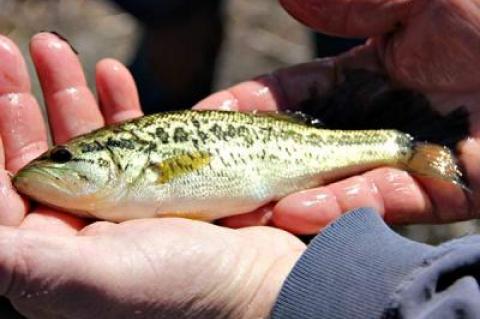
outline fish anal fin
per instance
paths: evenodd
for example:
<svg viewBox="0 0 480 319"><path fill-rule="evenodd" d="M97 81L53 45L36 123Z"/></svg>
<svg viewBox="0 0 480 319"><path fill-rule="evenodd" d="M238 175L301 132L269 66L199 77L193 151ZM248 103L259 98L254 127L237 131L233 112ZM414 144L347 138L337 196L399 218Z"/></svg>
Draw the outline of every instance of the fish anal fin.
<svg viewBox="0 0 480 319"><path fill-rule="evenodd" d="M211 155L206 152L194 151L196 152L187 152L176 155L169 158L159 163L152 165L152 168L158 172L158 183L164 184L176 178L198 170L205 166L209 164L211 160Z"/></svg>

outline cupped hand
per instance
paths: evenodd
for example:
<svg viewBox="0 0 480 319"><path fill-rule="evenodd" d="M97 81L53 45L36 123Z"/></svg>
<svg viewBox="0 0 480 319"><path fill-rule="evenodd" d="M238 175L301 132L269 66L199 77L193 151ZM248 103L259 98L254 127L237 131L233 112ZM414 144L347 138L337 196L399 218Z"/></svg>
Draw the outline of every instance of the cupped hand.
<svg viewBox="0 0 480 319"><path fill-rule="evenodd" d="M348 0L280 0L281 4L296 18L316 30L333 35L348 37L370 37L366 44L340 56L316 61L278 70L270 74L237 85L212 95L199 103L195 108L224 109L244 111L255 109L267 111L289 109L297 110L315 95L327 94L345 78L346 69L361 69L381 74L389 79L392 86L411 89L424 94L436 111L445 114L463 105L468 113L470 125L470 136L458 145L459 158L472 193L464 193L460 187L414 177L403 171L391 168L380 168L334 183L288 196L275 204L252 213L225 219L223 224L233 227L260 224L271 224L293 232L306 234L315 233L346 211L363 206L376 208L391 223L442 223L476 218L480 216L480 101L480 70L477 66L477 58L480 53L480 9L478 1L464 0L403 0L399 1L381 0L352 1Z"/></svg>
<svg viewBox="0 0 480 319"><path fill-rule="evenodd" d="M59 234L38 230L10 229L0 226L0 295L6 295L18 310L29 318L209 318L267 318L272 308L283 282L304 249L304 244L290 234L274 228L258 227L235 230L185 219L166 218L137 220L116 224L105 222L93 223L79 231Z"/></svg>
<svg viewBox="0 0 480 319"><path fill-rule="evenodd" d="M205 223L179 219L144 219L117 224L106 222L89 223L85 220L41 206L31 207L12 187L9 176L47 149L47 133L38 103L30 92L30 81L23 58L15 44L6 37L0 36L0 107L1 165L0 188L0 280L0 296L6 296L21 313L30 318L254 318L267 317L284 280L305 247L297 238L278 229L258 227L233 230ZM48 111L48 118L54 142L61 143L75 136L103 126L142 115L133 79L123 65L111 59L101 61L97 66L96 79L100 106L87 86L79 60L65 41L50 33L40 33L33 38L30 45L31 55L37 70Z"/></svg>

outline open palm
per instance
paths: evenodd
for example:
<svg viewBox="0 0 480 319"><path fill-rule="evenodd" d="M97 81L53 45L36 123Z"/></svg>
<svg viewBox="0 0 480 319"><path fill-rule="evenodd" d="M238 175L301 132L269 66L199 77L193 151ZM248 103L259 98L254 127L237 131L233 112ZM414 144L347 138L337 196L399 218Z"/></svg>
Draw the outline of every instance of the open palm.
<svg viewBox="0 0 480 319"><path fill-rule="evenodd" d="M39 230L28 230L0 229L0 249L2 249L0 267L0 295L6 295L21 313L32 319L77 318L267 318L283 282L305 248L304 244L288 233L273 228L255 227L236 230L184 219L166 218L136 220L117 224L102 222L94 223L75 233L43 232Z"/></svg>

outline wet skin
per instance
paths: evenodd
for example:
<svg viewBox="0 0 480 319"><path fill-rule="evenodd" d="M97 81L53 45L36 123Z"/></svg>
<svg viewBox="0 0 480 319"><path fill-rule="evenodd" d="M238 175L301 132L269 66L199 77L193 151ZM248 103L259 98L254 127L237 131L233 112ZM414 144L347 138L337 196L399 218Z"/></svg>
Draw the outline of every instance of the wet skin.
<svg viewBox="0 0 480 319"><path fill-rule="evenodd" d="M193 315L206 304L213 310L205 316L253 317L252 313L241 312L246 308L260 316L268 313L283 281L304 247L294 236L271 227L232 229L180 219L143 220L117 224L101 222L93 223L41 206L31 207L10 185L10 172L14 172L47 149L46 130L37 101L31 94L29 77L21 53L9 39L0 36L0 129L1 141L0 202L0 259L0 295L7 295L21 312L35 318L70 317L74 318L91 317L92 301L96 301L95 315L118 318L117 310L129 316L147 308L152 312L177 311L172 317ZM445 113L460 105L465 106L470 118L470 137L459 145L460 157L473 192L470 202L460 188L439 187L427 181L416 180L402 171L382 168L320 188L288 196L273 207L223 221L228 226L270 224L299 233L315 233L348 209L360 206L374 206L390 221L397 223L444 222L478 217L480 182L480 154L478 116L479 71L475 69L480 39L480 11L477 1L456 0L444 1L381 1L313 0L303 1L285 0L281 3L296 17L319 30L345 36L372 36L370 43L344 56L300 65L277 71L214 94L198 104L197 108L224 108L247 111L253 109L274 110L299 105L311 96L313 86L319 94L328 91L342 76L343 67L356 67L384 73L397 85L417 90L427 96L435 110ZM67 44L54 35L42 33L33 38L30 46L48 108L50 125L55 141L59 143L103 125L142 115L134 83L124 67L114 60L102 60L97 67L97 87L101 107L87 86L78 59ZM248 278L253 285L234 285L226 289L222 284L226 282L245 282L245 268L250 270ZM193 280L198 290L191 291L190 299L183 299L186 282L191 289ZM222 272L217 281L203 273ZM135 291L146 299L130 299ZM144 274L132 282L132 274ZM229 272L216 267L224 263ZM250 299L258 302L245 307ZM214 291L222 291L221 297L214 295Z"/></svg>

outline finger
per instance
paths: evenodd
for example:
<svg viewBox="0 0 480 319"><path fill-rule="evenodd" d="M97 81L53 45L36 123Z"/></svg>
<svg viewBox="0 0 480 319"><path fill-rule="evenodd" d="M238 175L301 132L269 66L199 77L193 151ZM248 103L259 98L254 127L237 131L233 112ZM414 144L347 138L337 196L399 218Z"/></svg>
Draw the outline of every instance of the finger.
<svg viewBox="0 0 480 319"><path fill-rule="evenodd" d="M0 191L0 201L3 205L0 205L0 225L11 226L17 226L22 220L24 216L28 209L28 205L26 201L20 196L12 186L11 179L9 174L3 167L4 163L3 150L3 146L0 138L0 168Z"/></svg>
<svg viewBox="0 0 480 319"><path fill-rule="evenodd" d="M274 204L268 204L252 212L235 216L224 218L218 221L218 223L226 227L233 228L242 228L252 226L266 226L270 224L272 219L273 209Z"/></svg>
<svg viewBox="0 0 480 319"><path fill-rule="evenodd" d="M431 202L419 184L410 175L403 171L391 168L381 168L367 172L360 176L353 177L322 187L293 194L283 199L275 206L273 216L273 223L277 226L289 231L301 234L316 234L324 227L343 214L353 209L364 207L371 207L377 210L380 214L385 215L386 220L393 223L432 221L435 219Z"/></svg>
<svg viewBox="0 0 480 319"><path fill-rule="evenodd" d="M308 0L304 1L294 0L280 0L280 2L287 11L294 17L308 26L327 34L350 37L366 37L384 34L392 31L402 23L410 16L415 14L415 10L423 3L422 1L408 0L365 0L361 1L341 0Z"/></svg>
<svg viewBox="0 0 480 319"><path fill-rule="evenodd" d="M214 109L240 111L260 110L265 111L282 110L296 108L308 99L312 98L312 94L321 94L325 93L331 89L336 80L335 60L331 59L323 59L317 61L298 65L284 69L280 69L270 74L262 76L254 80L244 82L220 92L214 94L199 102L194 108L197 109Z"/></svg>
<svg viewBox="0 0 480 319"><path fill-rule="evenodd" d="M470 191L459 193L459 190L450 190L449 194L435 192L435 188L432 188L430 195L435 197L439 203L437 206L442 210L438 215L446 221L451 220L474 219L480 218L480 171L478 163L480 162L480 139L477 131L478 127L479 114L475 114L471 119L471 123L476 123L473 128L472 137L468 138L458 145L459 158L464 174L464 178ZM447 206L445 200L452 199L452 204Z"/></svg>
<svg viewBox="0 0 480 319"><path fill-rule="evenodd" d="M79 236L91 236L104 235L110 232L114 232L116 228L116 224L112 222L104 221L98 221L92 223L81 229L78 233Z"/></svg>
<svg viewBox="0 0 480 319"><path fill-rule="evenodd" d="M198 104L194 106L194 109L206 109L234 111L245 111L258 110L269 111L276 110L281 102L279 89L274 76L265 76L255 80L247 81L222 91L216 93L199 102Z"/></svg>
<svg viewBox="0 0 480 319"><path fill-rule="evenodd" d="M380 72L382 68L377 56L377 51L374 43L370 42L334 58L325 58L276 70L269 74L261 76L253 80L247 81L213 94L196 104L193 109L205 109L239 111L249 111L253 110L268 111L301 110L307 105L315 105L320 97L331 92L333 88L345 79L345 73L352 69L363 69L373 72Z"/></svg>
<svg viewBox="0 0 480 319"><path fill-rule="evenodd" d="M8 171L15 172L31 160L47 149L47 136L43 118L39 107L35 99L30 92L30 81L27 69L23 58L20 51L14 43L6 37L0 36L0 123L0 132L3 141L5 154L5 164Z"/></svg>
<svg viewBox="0 0 480 319"><path fill-rule="evenodd" d="M67 43L54 34L48 33L39 33L33 37L30 46L31 55L37 71L47 106L49 116L49 120L55 143L62 143L75 136L86 133L103 126L104 122L93 95L88 88L82 68L78 58Z"/></svg>
<svg viewBox="0 0 480 319"><path fill-rule="evenodd" d="M89 223L85 220L74 216L73 215L61 212L42 206L40 206L25 217L19 227L22 229L30 230L34 230L50 234L65 235L74 235Z"/></svg>
<svg viewBox="0 0 480 319"><path fill-rule="evenodd" d="M121 63L112 59L104 59L97 64L96 71L96 84L100 102L101 110L107 124L117 123L134 118L139 117L143 115L141 109L138 94L134 80L127 68Z"/></svg>
<svg viewBox="0 0 480 319"><path fill-rule="evenodd" d="M480 114L476 109L476 104L475 99L470 100L468 96L463 102L469 113L469 137L457 144L457 158L463 173L463 182L467 185L468 191L450 183L418 177L417 179L421 182L423 187L430 198L433 206L434 222L441 223L466 220L475 219L480 215L480 171L478 165L480 161ZM452 105L461 105L463 104L445 103L443 111L446 112L452 111Z"/></svg>
<svg viewBox="0 0 480 319"><path fill-rule="evenodd" d="M24 60L17 46L8 38L0 36L0 110L0 158L0 203L0 225L18 225L23 218L27 209L27 204L18 194L12 186L9 174L5 169L11 172L15 172L47 149L46 131L39 107L35 99L30 93L30 80Z"/></svg>

